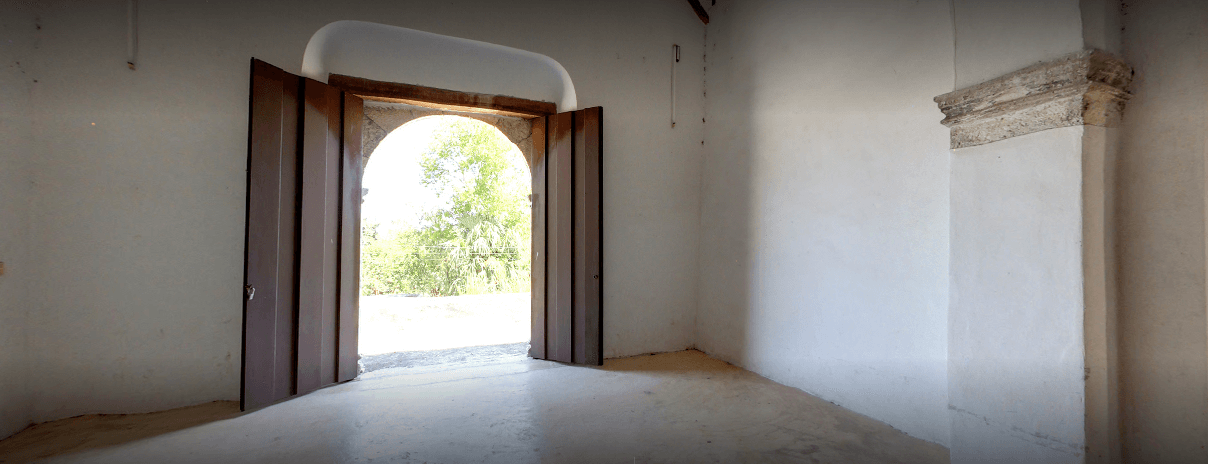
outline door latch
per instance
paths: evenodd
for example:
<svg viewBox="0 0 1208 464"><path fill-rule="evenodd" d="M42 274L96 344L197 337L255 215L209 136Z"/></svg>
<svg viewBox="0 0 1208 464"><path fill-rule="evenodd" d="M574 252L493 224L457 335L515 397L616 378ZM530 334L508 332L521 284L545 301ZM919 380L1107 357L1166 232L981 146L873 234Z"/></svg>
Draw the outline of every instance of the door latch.
<svg viewBox="0 0 1208 464"><path fill-rule="evenodd" d="M255 288L253 286L249 285L245 285L244 289L245 291L245 296L246 300L252 300L254 297L255 292Z"/></svg>

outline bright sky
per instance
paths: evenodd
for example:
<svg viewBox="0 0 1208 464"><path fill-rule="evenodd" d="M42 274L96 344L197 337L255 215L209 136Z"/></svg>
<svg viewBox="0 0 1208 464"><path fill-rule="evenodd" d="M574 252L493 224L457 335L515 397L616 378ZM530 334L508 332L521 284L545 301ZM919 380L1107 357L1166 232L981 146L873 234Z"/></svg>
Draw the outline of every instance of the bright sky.
<svg viewBox="0 0 1208 464"><path fill-rule="evenodd" d="M371 155L363 176L363 187L369 189L362 207L362 222L367 223L375 222L387 226L396 221L412 225L416 224L424 210L441 206L441 202L432 191L421 185L422 169L419 164L425 150L432 141L433 133L448 122L462 119L457 116L432 116L414 120L388 134ZM515 146L510 156L517 165L527 173L524 158Z"/></svg>

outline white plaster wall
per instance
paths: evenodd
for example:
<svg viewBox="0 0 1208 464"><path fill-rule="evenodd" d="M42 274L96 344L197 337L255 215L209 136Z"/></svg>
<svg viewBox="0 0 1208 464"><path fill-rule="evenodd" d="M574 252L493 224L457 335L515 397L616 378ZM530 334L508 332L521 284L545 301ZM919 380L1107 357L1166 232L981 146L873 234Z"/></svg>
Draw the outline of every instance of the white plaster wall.
<svg viewBox="0 0 1208 464"><path fill-rule="evenodd" d="M706 78L708 127L703 177L700 305L697 327L698 347L712 355L885 422L912 435L946 445L950 442L947 403L948 197L948 135L932 97L952 90L953 56L949 2L884 0L782 2L721 0L711 10Z"/></svg>
<svg viewBox="0 0 1208 464"><path fill-rule="evenodd" d="M953 152L951 178L951 292L949 320L949 397L952 420L951 458L954 463L1081 462L1084 444L1083 233L1082 210L1083 128L1079 126L1044 131Z"/></svg>
<svg viewBox="0 0 1208 464"><path fill-rule="evenodd" d="M1084 44L1080 0L952 0L951 4L954 20L955 37L956 89L967 87L1038 63L1051 60L1082 49ZM1081 0L1088 3L1096 0Z"/></svg>
<svg viewBox="0 0 1208 464"><path fill-rule="evenodd" d="M1085 47L1102 50L1117 56L1122 56L1122 33L1121 0L1080 0L1081 20Z"/></svg>
<svg viewBox="0 0 1208 464"><path fill-rule="evenodd" d="M35 310L27 324L36 355L34 419L40 421L93 412L139 412L238 397L249 59L255 56L297 74L310 36L326 24L345 19L372 21L497 44L550 56L573 78L579 107L604 106L604 342L606 357L685 349L692 344L696 299L702 121L701 55L704 27L683 2L674 0L599 2L536 1L519 4L485 1L230 2L141 2L139 70L131 72L125 65L125 2L47 2L39 60L41 83L35 93L37 149L33 254L40 256L42 279L31 288ZM679 73L680 126L673 130L668 123L671 43L685 47Z"/></svg>
<svg viewBox="0 0 1208 464"><path fill-rule="evenodd" d="M948 369L953 462L1082 462L1086 442L1085 323L1082 189L1085 133L1081 126L1051 130L955 151L952 159L951 294L949 310ZM1092 46L1112 49L1112 12L1106 0L953 0L952 6L955 35L955 88L960 89ZM1090 295L1101 318L1106 318L1106 284L1095 284ZM1098 170L1102 172L1102 151L1094 153Z"/></svg>
<svg viewBox="0 0 1208 464"><path fill-rule="evenodd" d="M1116 250L1115 212L1116 168L1118 164L1121 135L1118 127L1083 126L1082 184L1084 312L1083 321L1085 380L1086 463L1121 462L1120 417L1119 413L1118 324L1118 266Z"/></svg>
<svg viewBox="0 0 1208 464"><path fill-rule="evenodd" d="M1124 456L1127 462L1165 463L1206 462L1208 442L1208 324L1205 265L1206 215L1205 158L1208 154L1208 20L1208 3L1197 1L1128 1L1123 16L1125 61L1134 67L1133 98L1124 110L1117 199L1120 267L1120 345L1122 416L1124 420Z"/></svg>
<svg viewBox="0 0 1208 464"><path fill-rule="evenodd" d="M0 276L0 439L26 427L30 422L27 358L28 352L26 322L29 311L28 286L33 277L30 252L29 217L30 194L33 187L28 168L32 145L32 121L30 117L30 94L33 83L29 60L35 49L37 21L35 11L22 4L6 2L0 4L0 262L5 262L5 274Z"/></svg>

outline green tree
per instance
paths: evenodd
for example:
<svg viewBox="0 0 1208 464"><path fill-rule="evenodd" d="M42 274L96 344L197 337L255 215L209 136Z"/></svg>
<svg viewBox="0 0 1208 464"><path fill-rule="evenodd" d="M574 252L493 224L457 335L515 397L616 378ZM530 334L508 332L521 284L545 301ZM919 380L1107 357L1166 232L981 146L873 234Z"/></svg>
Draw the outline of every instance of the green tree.
<svg viewBox="0 0 1208 464"><path fill-rule="evenodd" d="M363 231L362 289L364 294L413 293L435 296L528 291L530 279L530 186L527 170L515 163L512 144L491 126L475 120L460 119L439 130L421 160L424 185L433 190L443 205L423 213L420 223L413 227L396 227L384 236L379 236L377 224L367 224Z"/></svg>

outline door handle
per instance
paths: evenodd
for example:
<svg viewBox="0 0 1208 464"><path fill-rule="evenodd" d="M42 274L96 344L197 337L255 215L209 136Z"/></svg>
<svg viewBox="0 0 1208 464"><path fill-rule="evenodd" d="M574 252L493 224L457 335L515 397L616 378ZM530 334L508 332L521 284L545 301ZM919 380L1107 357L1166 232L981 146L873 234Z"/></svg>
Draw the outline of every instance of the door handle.
<svg viewBox="0 0 1208 464"><path fill-rule="evenodd" d="M245 291L245 296L246 300L252 300L254 297L255 291L255 287L254 287L250 285L245 285L244 289Z"/></svg>

